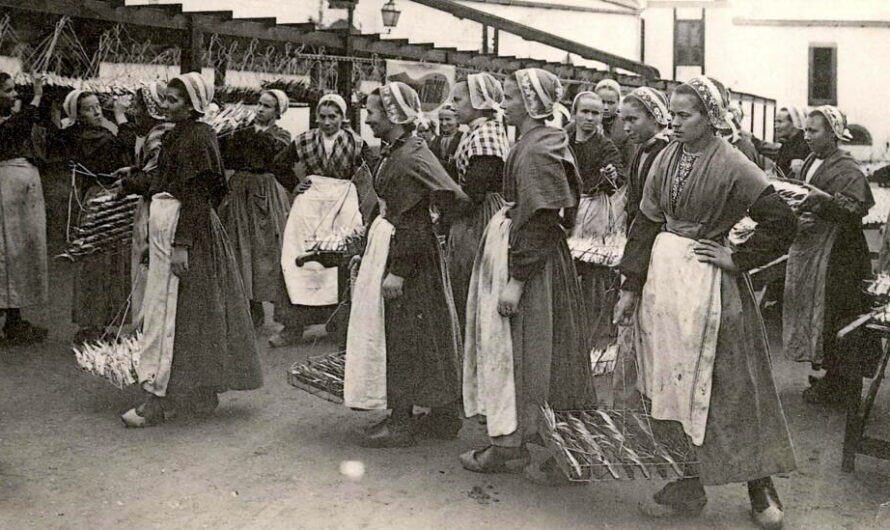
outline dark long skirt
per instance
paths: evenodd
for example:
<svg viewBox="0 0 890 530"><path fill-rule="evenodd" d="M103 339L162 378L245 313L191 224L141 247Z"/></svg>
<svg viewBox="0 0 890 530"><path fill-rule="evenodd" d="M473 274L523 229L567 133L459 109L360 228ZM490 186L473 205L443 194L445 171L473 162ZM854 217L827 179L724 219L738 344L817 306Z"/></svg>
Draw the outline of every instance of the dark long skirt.
<svg viewBox="0 0 890 530"><path fill-rule="evenodd" d="M860 334L852 338L855 342L840 343L837 338L837 334L841 329L859 316L871 310L871 301L863 289L864 281L871 276L871 265L868 245L861 227L857 226L842 225L831 251L826 275L823 335L823 352L822 367L834 372L871 377L877 369L882 353L880 340L870 334ZM848 363L852 359L856 359L858 363Z"/></svg>
<svg viewBox="0 0 890 530"><path fill-rule="evenodd" d="M783 410L773 381L767 336L748 277L743 276L734 281L731 275L724 273L721 283L722 310L717 345L708 417L703 445L696 448L701 479L705 486L744 482L781 473L787 473L796 470L794 453ZM682 433L682 427L676 421L652 420L656 433Z"/></svg>
<svg viewBox="0 0 890 530"><path fill-rule="evenodd" d="M461 330L465 328L467 299L474 261L484 232L492 216L500 210L506 204L502 196L496 193L489 193L471 214L456 220L450 228L446 252L449 275Z"/></svg>
<svg viewBox="0 0 890 530"><path fill-rule="evenodd" d="M589 339L592 348L603 349L614 343L617 335L617 327L612 322L614 307L618 299L620 280L620 275L616 269L585 263L576 262L580 277L582 297L587 308Z"/></svg>
<svg viewBox="0 0 890 530"><path fill-rule="evenodd" d="M114 322L122 324L125 320L127 301L131 291L131 246L128 240L110 250L84 257L74 265L75 271L73 286L72 321L82 328L103 328ZM100 186L95 186L87 190L82 200L85 202L103 190Z"/></svg>
<svg viewBox="0 0 890 530"><path fill-rule="evenodd" d="M290 207L290 200L286 192L271 173L255 173L240 171L233 174L229 182L229 192L225 203L220 209L220 215L240 269L248 299L255 301L283 302L287 297L280 262L281 258L282 236Z"/></svg>
<svg viewBox="0 0 890 530"><path fill-rule="evenodd" d="M457 402L461 397L461 360L460 339L449 281L445 272L444 257L431 227L416 244L423 247L423 252L416 254L415 274L404 281L402 296L384 302L387 363L387 400L391 408L408 405L439 407Z"/></svg>
<svg viewBox="0 0 890 530"><path fill-rule="evenodd" d="M252 322L242 281L235 258L222 225L215 211L207 205L201 222L207 230L195 230L193 242L188 252L188 272L180 278L173 359L168 393L175 395L186 395L200 387L217 391L257 389L262 385L262 376Z"/></svg>
<svg viewBox="0 0 890 530"><path fill-rule="evenodd" d="M544 268L525 283L517 314L512 317L511 328L519 426L518 432L528 438L538 433L541 406L548 402L556 410L591 409L596 403L590 367L588 334L585 328L587 318L575 269L568 247L564 240L559 243L556 254L548 260Z"/></svg>

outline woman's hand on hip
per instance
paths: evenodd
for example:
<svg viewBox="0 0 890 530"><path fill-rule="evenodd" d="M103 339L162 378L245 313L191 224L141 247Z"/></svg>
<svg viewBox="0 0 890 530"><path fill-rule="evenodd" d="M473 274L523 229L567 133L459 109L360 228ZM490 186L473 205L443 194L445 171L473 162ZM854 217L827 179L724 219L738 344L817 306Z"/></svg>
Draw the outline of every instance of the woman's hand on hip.
<svg viewBox="0 0 890 530"><path fill-rule="evenodd" d="M730 272L738 272L738 268L732 258L732 251L727 247L710 240L699 240L694 244L693 249L699 262L712 264L723 270Z"/></svg>

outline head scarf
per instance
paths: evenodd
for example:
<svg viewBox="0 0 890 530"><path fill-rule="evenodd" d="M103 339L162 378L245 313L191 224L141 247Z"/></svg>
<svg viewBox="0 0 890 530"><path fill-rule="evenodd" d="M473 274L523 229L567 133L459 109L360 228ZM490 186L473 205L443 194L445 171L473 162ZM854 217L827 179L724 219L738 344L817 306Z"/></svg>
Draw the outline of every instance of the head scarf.
<svg viewBox="0 0 890 530"><path fill-rule="evenodd" d="M594 92L588 91L582 91L577 94L573 100L571 108L571 115L574 116L577 110L577 106L580 100L584 97L592 97L597 100L601 101L601 97Z"/></svg>
<svg viewBox="0 0 890 530"><path fill-rule="evenodd" d="M805 122L807 114L805 110L801 108L792 106L785 106L779 109L781 111L786 111L788 114L794 128L796 129L803 130L805 127Z"/></svg>
<svg viewBox="0 0 890 530"><path fill-rule="evenodd" d="M516 71L514 75L520 90L524 105L530 117L534 119L546 119L551 118L560 105L559 101L563 94L563 87L557 76L545 70L536 68L529 68Z"/></svg>
<svg viewBox="0 0 890 530"><path fill-rule="evenodd" d="M163 108L163 85L157 81L153 81L144 85L140 89L140 94L147 113L152 118L158 120L165 120L165 114Z"/></svg>
<svg viewBox="0 0 890 530"><path fill-rule="evenodd" d="M263 90L262 94L268 94L272 96L276 101L277 108L279 116L281 116L285 114L289 108L290 103L288 97L285 92L279 89L267 89Z"/></svg>
<svg viewBox="0 0 890 530"><path fill-rule="evenodd" d="M711 78L704 76L695 76L684 84L693 90L703 104L710 123L715 129L722 131L733 128L731 119L731 115L728 110L728 105L727 96Z"/></svg>
<svg viewBox="0 0 890 530"><path fill-rule="evenodd" d="M212 102L214 95L214 88L212 84L198 72L190 72L174 77L171 81L179 81L184 85L192 107L198 114L204 115Z"/></svg>
<svg viewBox="0 0 890 530"><path fill-rule="evenodd" d="M847 127L847 120L845 115L836 107L828 105L824 105L816 108L810 114L810 116L817 113L823 116L831 128L834 134L839 140L848 141L853 140L852 135Z"/></svg>
<svg viewBox="0 0 890 530"><path fill-rule="evenodd" d="M728 106L728 110L732 119L736 125L740 125L744 117L744 112L742 108L738 104L734 102L730 102Z"/></svg>
<svg viewBox="0 0 890 530"><path fill-rule="evenodd" d="M76 123L78 117L79 103L80 96L86 91L80 90L73 90L68 93L63 102L63 107L67 117L69 125Z"/></svg>
<svg viewBox="0 0 890 530"><path fill-rule="evenodd" d="M490 110L501 111L504 97L503 86L493 75L486 73L468 74L467 81L470 101L473 108L479 110Z"/></svg>
<svg viewBox="0 0 890 530"><path fill-rule="evenodd" d="M604 79L595 84L594 92L599 92L599 90L604 88L609 89L615 92L618 96L620 101L622 95L620 84L616 81L612 79Z"/></svg>
<svg viewBox="0 0 890 530"><path fill-rule="evenodd" d="M339 109L344 120L347 118L347 104L343 97L335 93L330 93L321 97L316 107L316 113L322 105L333 105Z"/></svg>
<svg viewBox="0 0 890 530"><path fill-rule="evenodd" d="M379 88L379 92L383 106L389 120L393 123L400 125L412 123L418 119L421 109L421 102L415 90L408 85L402 82L397 81L386 84Z"/></svg>
<svg viewBox="0 0 890 530"><path fill-rule="evenodd" d="M663 92L650 87L638 87L631 92L627 97L638 101L654 119L659 125L666 126L670 124L670 116L667 97Z"/></svg>

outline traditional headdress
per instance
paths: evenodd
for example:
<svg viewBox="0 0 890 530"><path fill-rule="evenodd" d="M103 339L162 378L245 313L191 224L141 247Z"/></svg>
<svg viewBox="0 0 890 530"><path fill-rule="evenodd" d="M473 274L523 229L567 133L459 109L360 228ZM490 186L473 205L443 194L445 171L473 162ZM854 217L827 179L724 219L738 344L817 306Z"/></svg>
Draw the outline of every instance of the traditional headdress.
<svg viewBox="0 0 890 530"><path fill-rule="evenodd" d="M321 97L316 108L316 112L322 105L333 105L340 110L342 116L345 120L347 116L347 104L343 97L335 93L330 93Z"/></svg>
<svg viewBox="0 0 890 530"><path fill-rule="evenodd" d="M266 89L262 93L271 95L276 101L277 109L280 116L285 114L289 108L290 104L289 99L285 92L279 89Z"/></svg>
<svg viewBox="0 0 890 530"><path fill-rule="evenodd" d="M385 111L389 120L393 123L401 125L411 123L417 120L421 111L421 102L415 90L408 85L402 82L397 81L386 84L379 88L379 92L383 105Z"/></svg>
<svg viewBox="0 0 890 530"><path fill-rule="evenodd" d="M728 110L728 100L726 95L722 89L717 85L713 79L705 76L695 76L684 84L691 88L702 102L705 109L710 123L715 129L723 131L733 128L731 120L731 116Z"/></svg>
<svg viewBox="0 0 890 530"><path fill-rule="evenodd" d="M493 76L487 73L468 74L467 81L470 101L473 108L479 110L490 110L501 111L504 97L503 87L500 82Z"/></svg>
<svg viewBox="0 0 890 530"><path fill-rule="evenodd" d="M591 97L597 100L601 101L600 96L594 92L588 91L581 91L574 97L571 108L571 115L574 116L577 110L577 106L580 100L584 97Z"/></svg>
<svg viewBox="0 0 890 530"><path fill-rule="evenodd" d="M198 72L190 72L174 77L170 82L177 81L183 84L185 88L193 109L198 113L202 115L206 113L213 99L214 93L214 88L212 84Z"/></svg>
<svg viewBox="0 0 890 530"><path fill-rule="evenodd" d="M785 106L778 109L781 111L783 110L787 112L794 128L796 129L803 130L805 127L805 122L807 115L806 111L801 108L793 106Z"/></svg>
<svg viewBox="0 0 890 530"><path fill-rule="evenodd" d="M158 120L165 120L165 114L163 108L163 85L157 81L153 81L144 85L140 89L140 94L147 113L152 118Z"/></svg>
<svg viewBox="0 0 890 530"><path fill-rule="evenodd" d="M621 94L621 88L620 84L616 81L612 79L604 79L595 84L594 92L598 92L599 90L604 88L609 89L613 91L618 95L620 100Z"/></svg>
<svg viewBox="0 0 890 530"><path fill-rule="evenodd" d="M640 103L659 125L666 126L670 124L670 116L667 97L663 92L650 87L638 87L629 94L625 100L632 99Z"/></svg>
<svg viewBox="0 0 890 530"><path fill-rule="evenodd" d="M68 120L69 125L73 125L77 121L79 100L81 96L86 91L78 90L73 90L66 95L63 103L63 107Z"/></svg>
<svg viewBox="0 0 890 530"><path fill-rule="evenodd" d="M557 106L563 94L563 87L558 77L548 71L536 68L518 70L514 75L520 90L524 105L530 117L534 119L547 119L552 117Z"/></svg>
<svg viewBox="0 0 890 530"><path fill-rule="evenodd" d="M839 140L848 141L853 140L852 135L847 128L847 120L845 115L836 107L828 105L824 105L816 108L809 114L812 115L817 113L823 116L831 128L834 134Z"/></svg>

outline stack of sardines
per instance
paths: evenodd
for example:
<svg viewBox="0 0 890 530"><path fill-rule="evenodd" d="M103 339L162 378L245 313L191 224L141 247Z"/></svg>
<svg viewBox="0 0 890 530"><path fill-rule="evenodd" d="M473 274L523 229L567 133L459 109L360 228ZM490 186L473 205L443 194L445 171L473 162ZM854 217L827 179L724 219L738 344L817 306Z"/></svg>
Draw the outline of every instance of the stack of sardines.
<svg viewBox="0 0 890 530"><path fill-rule="evenodd" d="M115 386L121 389L135 384L139 381L136 369L139 363L141 348L142 334L138 332L131 336L124 338L97 341L73 346L73 350L77 364L85 371L105 379Z"/></svg>
<svg viewBox="0 0 890 530"><path fill-rule="evenodd" d="M654 435L649 416L645 411L617 410L566 411L557 412L545 405L542 409L542 424L545 444L568 478L573 481L595 481L608 479L631 480L641 477L648 479L667 479L673 476L684 478L692 477L697 469L694 449L686 436L681 433L674 435L675 439L658 438Z"/></svg>
<svg viewBox="0 0 890 530"><path fill-rule="evenodd" d="M581 237L573 236L568 239L567 243L571 251L573 258L583 262L606 267L615 267L620 263L627 240L626 234L622 232L616 232L603 235Z"/></svg>
<svg viewBox="0 0 890 530"><path fill-rule="evenodd" d="M349 255L360 255L362 252L364 233L364 227L359 228L347 234L342 231L335 231L326 236L321 238L314 236L307 238L305 244L308 252L312 253L321 252L326 252L341 253Z"/></svg>
<svg viewBox="0 0 890 530"><path fill-rule="evenodd" d="M81 257L108 250L118 245L128 242L132 236L135 213L140 199L139 195L118 196L116 192L109 190L87 200L78 226L72 228L73 236L64 252L57 256L74 261Z"/></svg>
<svg viewBox="0 0 890 530"><path fill-rule="evenodd" d="M881 187L872 185L871 189L875 204L863 219L863 226L870 228L878 227L882 227L890 216L890 188Z"/></svg>
<svg viewBox="0 0 890 530"><path fill-rule="evenodd" d="M248 127L252 124L256 113L255 109L242 103L226 104L222 109L215 113L207 115L201 120L211 126L218 137L225 137L232 134L237 131Z"/></svg>
<svg viewBox="0 0 890 530"><path fill-rule="evenodd" d="M812 187L805 183L781 178L770 180L779 197L790 207L796 212L808 194ZM728 238L730 243L734 246L740 245L749 239L753 234L757 224L754 220L747 216L745 216L731 229Z"/></svg>
<svg viewBox="0 0 890 530"><path fill-rule="evenodd" d="M881 324L890 324L890 274L883 272L877 275L874 279L867 282L866 292L874 298L876 308L873 313L872 320Z"/></svg>
<svg viewBox="0 0 890 530"><path fill-rule="evenodd" d="M345 352L341 351L330 354L311 358L304 362L295 363L288 371L288 378L291 385L318 397L336 403L343 403L343 389L345 373Z"/></svg>
<svg viewBox="0 0 890 530"><path fill-rule="evenodd" d="M788 206L796 211L807 196L813 187L801 181L796 181L785 179L771 179L770 181L780 198L784 200Z"/></svg>
<svg viewBox="0 0 890 530"><path fill-rule="evenodd" d="M616 341L603 348L592 348L590 354L592 375L596 376L608 374L614 371L618 356L619 345Z"/></svg>

